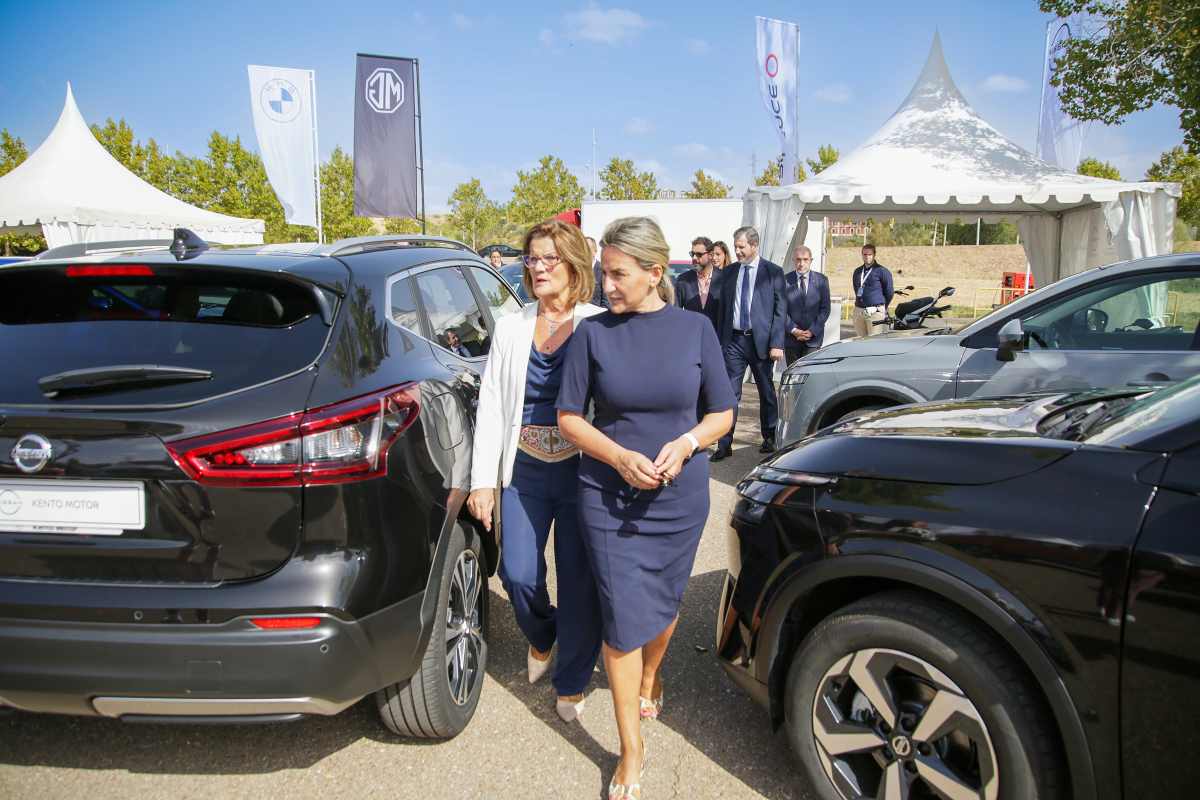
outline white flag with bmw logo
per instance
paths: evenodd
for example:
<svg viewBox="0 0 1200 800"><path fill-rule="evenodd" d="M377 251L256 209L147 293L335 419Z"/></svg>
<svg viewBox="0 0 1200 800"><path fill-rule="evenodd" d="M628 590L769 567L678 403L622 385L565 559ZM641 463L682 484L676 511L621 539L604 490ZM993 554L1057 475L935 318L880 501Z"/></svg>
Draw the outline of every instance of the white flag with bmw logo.
<svg viewBox="0 0 1200 800"><path fill-rule="evenodd" d="M317 226L316 165L315 72L308 70L248 65L254 127L267 176L276 195L283 207L285 220L291 224Z"/></svg>

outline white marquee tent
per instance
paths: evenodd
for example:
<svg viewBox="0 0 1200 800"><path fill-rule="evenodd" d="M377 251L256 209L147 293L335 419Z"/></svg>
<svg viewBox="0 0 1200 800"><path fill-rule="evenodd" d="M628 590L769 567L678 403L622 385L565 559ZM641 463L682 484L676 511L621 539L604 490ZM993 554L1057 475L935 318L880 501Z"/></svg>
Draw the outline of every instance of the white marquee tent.
<svg viewBox="0 0 1200 800"><path fill-rule="evenodd" d="M79 111L68 83L65 105L55 127L43 143L19 166L0 178L0 234L35 231L40 227L50 248L72 243L141 239L171 239L173 227L187 227L208 242L226 244L261 244L265 225L261 220L238 218L196 208L163 192L136 176L112 157L94 137Z"/></svg>
<svg viewBox="0 0 1200 800"><path fill-rule="evenodd" d="M910 94L885 124L859 148L807 181L783 187L752 187L744 197L743 222L757 227L762 233L764 258L785 264L792 243L803 243L808 217L840 220L893 219L1015 221L1038 287L1099 264L1171 252L1178 184L1115 181L1079 175L1048 164L1004 137L970 107L950 76L936 33L926 64Z"/></svg>

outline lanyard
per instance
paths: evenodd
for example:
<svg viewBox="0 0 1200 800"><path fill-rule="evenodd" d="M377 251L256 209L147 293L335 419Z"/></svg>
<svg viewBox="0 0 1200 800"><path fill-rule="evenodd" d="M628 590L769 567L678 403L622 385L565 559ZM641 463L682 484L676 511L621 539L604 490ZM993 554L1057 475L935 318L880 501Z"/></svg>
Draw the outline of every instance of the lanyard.
<svg viewBox="0 0 1200 800"><path fill-rule="evenodd" d="M860 284L858 288L857 297L862 298L867 280L874 267L873 266L864 270L860 277Z"/></svg>

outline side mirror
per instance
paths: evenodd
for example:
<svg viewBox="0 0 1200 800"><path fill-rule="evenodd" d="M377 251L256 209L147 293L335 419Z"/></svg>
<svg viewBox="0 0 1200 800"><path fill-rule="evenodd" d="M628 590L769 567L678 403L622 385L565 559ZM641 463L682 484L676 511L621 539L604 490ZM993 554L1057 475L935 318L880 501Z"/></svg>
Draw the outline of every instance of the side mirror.
<svg viewBox="0 0 1200 800"><path fill-rule="evenodd" d="M939 297L943 297L952 296L955 294L955 287L946 287L939 293Z"/></svg>
<svg viewBox="0 0 1200 800"><path fill-rule="evenodd" d="M998 361L1009 362L1015 360L1015 353L1024 349L1025 336L1021 322L1018 318L1013 318L1004 324L997 333L997 344L998 348L996 356Z"/></svg>

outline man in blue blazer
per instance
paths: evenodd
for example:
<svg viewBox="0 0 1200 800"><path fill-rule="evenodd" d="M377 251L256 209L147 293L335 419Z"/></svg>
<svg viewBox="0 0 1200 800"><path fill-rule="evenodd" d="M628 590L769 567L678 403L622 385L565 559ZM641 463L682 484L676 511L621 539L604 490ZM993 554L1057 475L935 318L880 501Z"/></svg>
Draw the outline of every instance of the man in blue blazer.
<svg viewBox="0 0 1200 800"><path fill-rule="evenodd" d="M760 401L760 425L763 441L760 452L769 453L775 449L774 437L777 419L777 407L772 374L773 362L783 359L786 319L783 271L779 266L759 257L760 236L752 226L735 230L734 243L738 261L722 270L719 297L717 333L722 345L727 370L735 395L740 402L743 377L748 366L753 374ZM712 460L720 460L732 454L732 428L720 441ZM738 411L735 405L734 428Z"/></svg>
<svg viewBox="0 0 1200 800"><path fill-rule="evenodd" d="M712 241L706 237L697 237L691 244L691 257L694 268L683 273L675 282L675 292L676 304L681 308L701 313L707 317L716 329L718 322L717 315L720 271L713 268L711 261Z"/></svg>
<svg viewBox="0 0 1200 800"><path fill-rule="evenodd" d="M794 256L795 270L785 276L785 295L788 321L786 327L785 350L787 364L822 346L824 329L830 313L830 292L828 280L823 274L811 272L812 252L808 247L801 245L795 249Z"/></svg>

